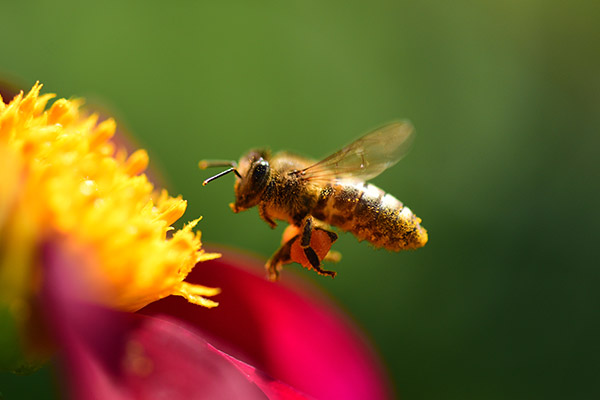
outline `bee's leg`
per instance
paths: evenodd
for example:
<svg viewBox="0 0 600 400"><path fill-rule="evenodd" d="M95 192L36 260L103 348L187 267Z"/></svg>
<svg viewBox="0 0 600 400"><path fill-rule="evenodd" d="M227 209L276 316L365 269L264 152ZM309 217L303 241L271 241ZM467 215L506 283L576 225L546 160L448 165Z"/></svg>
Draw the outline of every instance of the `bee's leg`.
<svg viewBox="0 0 600 400"><path fill-rule="evenodd" d="M307 258L311 265L319 274L328 276L335 277L336 273L335 271L325 270L320 267L321 261L318 256L314 250L310 245L313 230L313 221L312 217L308 216L304 221L302 232L301 240L300 244ZM337 240L337 235L333 232L328 231L321 228L314 228L321 230L327 233L333 241Z"/></svg>
<svg viewBox="0 0 600 400"><path fill-rule="evenodd" d="M332 278L336 276L336 271L326 270L320 267L321 261L318 257L314 250L310 247L308 247L304 249L304 252L306 256L311 264L311 265L319 274L324 275L331 276Z"/></svg>
<svg viewBox="0 0 600 400"><path fill-rule="evenodd" d="M301 243L301 247L305 249L309 247L312 235L313 227L313 221L312 217L308 216L309 217L306 217L303 223L302 234Z"/></svg>
<svg viewBox="0 0 600 400"><path fill-rule="evenodd" d="M298 239L300 235L296 235L281 246L266 263L266 268L269 281L277 281L279 278L279 273L281 270L283 265L288 264L292 262L291 255L291 248L293 243Z"/></svg>
<svg viewBox="0 0 600 400"><path fill-rule="evenodd" d="M331 244L337 240L337 234L328 230L328 226L310 217L305 217L297 224L293 224L289 226L284 233L282 245L266 264L268 278L272 281L276 281L283 266L283 265L296 262L307 268L312 268L322 275L326 275L334 277L336 273L332 271L325 270L321 268L321 261L325 260L330 261L338 261L341 257L339 253L334 251L330 251Z"/></svg>
<svg viewBox="0 0 600 400"><path fill-rule="evenodd" d="M264 221L268 223L270 227L274 229L277 225L277 223L272 220L268 214L267 208L263 203L259 204L259 215Z"/></svg>

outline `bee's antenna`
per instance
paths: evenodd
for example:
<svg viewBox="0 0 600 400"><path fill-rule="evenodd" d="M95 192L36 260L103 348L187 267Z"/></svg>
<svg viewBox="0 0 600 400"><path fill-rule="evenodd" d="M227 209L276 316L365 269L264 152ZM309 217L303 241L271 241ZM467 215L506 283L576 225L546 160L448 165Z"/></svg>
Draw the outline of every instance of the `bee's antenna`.
<svg viewBox="0 0 600 400"><path fill-rule="evenodd" d="M241 178L241 176L236 169L232 167L218 174L207 179L203 182L203 186L214 180L231 172L234 172L237 176Z"/></svg>
<svg viewBox="0 0 600 400"><path fill-rule="evenodd" d="M236 176L237 176L241 179L242 177L236 168L238 164L234 161L220 160L201 160L199 163L199 169L205 169L211 167L216 167L229 166L232 167L218 174L207 179L203 182L203 186L214 180L231 172L234 172Z"/></svg>
<svg viewBox="0 0 600 400"><path fill-rule="evenodd" d="M200 169L206 169L212 167L218 167L229 166L235 168L237 167L237 163L235 161L227 160L201 160L198 165Z"/></svg>

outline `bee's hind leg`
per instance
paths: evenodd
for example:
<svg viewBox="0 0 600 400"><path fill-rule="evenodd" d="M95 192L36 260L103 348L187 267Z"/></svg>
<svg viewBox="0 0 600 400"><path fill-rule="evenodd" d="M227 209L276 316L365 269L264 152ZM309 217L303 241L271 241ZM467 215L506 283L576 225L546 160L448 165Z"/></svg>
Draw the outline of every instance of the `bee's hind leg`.
<svg viewBox="0 0 600 400"><path fill-rule="evenodd" d="M319 230L324 232L328 235L332 244L338 238L336 233L318 227L314 227L313 218L309 216L304 221L300 245L303 249L304 253L310 264L319 274L335 277L336 273L335 271L326 270L321 268L321 260L315 251L311 246L311 241L313 230Z"/></svg>
<svg viewBox="0 0 600 400"><path fill-rule="evenodd" d="M321 261L338 261L342 257L338 252L330 250L331 246L337 239L337 234L328 230L328 226L310 217L303 218L298 224L293 224L289 226L284 233L281 247L276 251L266 264L267 275L269 280L274 281L278 280L280 271L285 264L296 262L307 268L316 270L319 274L334 277L336 272L323 269L321 266Z"/></svg>
<svg viewBox="0 0 600 400"><path fill-rule="evenodd" d="M322 269L320 266L321 262L315 252L311 247L304 248L304 252L311 265L319 274L324 275L331 276L333 279L337 274L335 271Z"/></svg>

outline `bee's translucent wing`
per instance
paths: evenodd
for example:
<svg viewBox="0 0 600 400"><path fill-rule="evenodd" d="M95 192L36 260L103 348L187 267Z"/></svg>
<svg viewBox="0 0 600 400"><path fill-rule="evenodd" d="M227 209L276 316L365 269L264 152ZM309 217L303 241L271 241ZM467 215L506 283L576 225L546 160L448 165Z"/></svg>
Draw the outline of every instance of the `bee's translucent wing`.
<svg viewBox="0 0 600 400"><path fill-rule="evenodd" d="M389 124L373 131L358 139L339 151L299 172L302 178L315 183L319 182L324 183L337 180L352 180L365 181L378 175L386 169L398 162L408 151L414 137L414 130L412 124L406 120Z"/></svg>

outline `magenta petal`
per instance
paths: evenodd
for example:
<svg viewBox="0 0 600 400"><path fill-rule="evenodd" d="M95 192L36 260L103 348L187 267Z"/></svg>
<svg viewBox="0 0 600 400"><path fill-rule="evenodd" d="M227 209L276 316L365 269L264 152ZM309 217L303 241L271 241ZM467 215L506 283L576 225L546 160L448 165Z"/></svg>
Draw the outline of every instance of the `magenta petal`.
<svg viewBox="0 0 600 400"><path fill-rule="evenodd" d="M43 294L46 315L50 326L61 348L68 378L67 387L73 399L129 399L133 398L198 399L224 399L307 398L287 385L274 381L265 375L216 349L194 332L183 327L175 320L113 311L102 307L81 302L73 295L76 281L64 271L70 270L64 266L74 262L56 243L45 247L42 257L45 275Z"/></svg>
<svg viewBox="0 0 600 400"><path fill-rule="evenodd" d="M216 309L203 309L187 303L181 298L166 298L145 308L140 312L150 315L173 315L192 324L203 331L208 341L229 354L318 399L382 399L391 397L390 386L384 371L370 347L354 326L342 317L340 312L313 289L280 283L272 283L265 280L262 266L250 259L226 255L222 258L197 265L187 280L191 282L222 288L222 294L215 299L221 303ZM260 271L260 275L249 272L248 266L255 271Z"/></svg>
<svg viewBox="0 0 600 400"><path fill-rule="evenodd" d="M263 372L223 352L213 347L214 350L220 353L234 365L252 382L253 382L266 394L269 399L277 399L296 400L307 399L307 396L303 394L291 387L279 381L275 380Z"/></svg>

